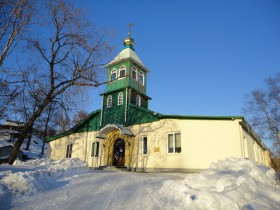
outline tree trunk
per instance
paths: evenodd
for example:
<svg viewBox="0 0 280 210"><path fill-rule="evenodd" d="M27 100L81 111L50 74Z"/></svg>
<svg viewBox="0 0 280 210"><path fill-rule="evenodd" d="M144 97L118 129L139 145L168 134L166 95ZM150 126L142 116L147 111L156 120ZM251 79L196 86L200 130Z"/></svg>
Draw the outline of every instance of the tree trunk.
<svg viewBox="0 0 280 210"><path fill-rule="evenodd" d="M42 148L41 155L44 155L44 149L47 137L48 131L48 127L51 116L52 108L51 106L50 109L49 108L48 113L45 125L43 137L43 144Z"/></svg>
<svg viewBox="0 0 280 210"><path fill-rule="evenodd" d="M31 140L33 132L33 125L30 132L28 135L28 139L25 150L29 150Z"/></svg>
<svg viewBox="0 0 280 210"><path fill-rule="evenodd" d="M44 137L43 142L41 153L41 155L44 155L44 150L46 141L46 137Z"/></svg>
<svg viewBox="0 0 280 210"><path fill-rule="evenodd" d="M8 158L7 161L10 165L12 165L16 159L18 154L19 154L20 148L25 138L24 139L24 135L21 135L18 139L16 143L15 142L14 147L12 151L12 152Z"/></svg>
<svg viewBox="0 0 280 210"><path fill-rule="evenodd" d="M19 154L20 148L24 140L31 131L33 127L35 121L40 115L51 99L51 92L46 98L42 104L36 111L24 127L22 132L17 141L14 145L12 152L8 158L9 159L6 159L0 164L4 163L8 163L11 165L13 164L16 159L18 154Z"/></svg>

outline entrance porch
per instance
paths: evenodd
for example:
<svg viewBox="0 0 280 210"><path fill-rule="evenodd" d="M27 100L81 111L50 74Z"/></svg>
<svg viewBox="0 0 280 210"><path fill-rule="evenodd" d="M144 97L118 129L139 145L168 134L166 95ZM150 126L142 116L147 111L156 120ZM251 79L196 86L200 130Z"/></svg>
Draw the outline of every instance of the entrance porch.
<svg viewBox="0 0 280 210"><path fill-rule="evenodd" d="M103 154L101 158L103 159L101 162L103 167L104 166L112 166L122 168L128 168L128 170L131 166L132 160L132 156L135 144L135 138L128 128L122 127L124 126L114 125L106 125L98 134L98 138L102 138L103 140Z"/></svg>

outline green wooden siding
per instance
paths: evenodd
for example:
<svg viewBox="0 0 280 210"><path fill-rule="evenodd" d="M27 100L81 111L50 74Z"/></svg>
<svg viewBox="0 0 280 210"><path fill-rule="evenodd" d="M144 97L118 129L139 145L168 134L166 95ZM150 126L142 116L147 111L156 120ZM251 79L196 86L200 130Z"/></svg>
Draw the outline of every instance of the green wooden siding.
<svg viewBox="0 0 280 210"><path fill-rule="evenodd" d="M121 79L117 79L114 81L109 82L106 87L106 92L108 92L113 91L117 89L121 89L127 87L129 85L129 81L130 77L129 78L130 61L127 60L127 61L122 62L118 64L112 66L108 68L107 73L107 81L110 81L111 71L115 69L116 69L119 75L119 68L123 66L127 67L126 68L126 77Z"/></svg>
<svg viewBox="0 0 280 210"><path fill-rule="evenodd" d="M130 104L129 103L128 110L128 117L126 125L128 126L140 124L152 122L158 121L160 116L159 114L155 114L155 113L149 110L142 107L137 106Z"/></svg>
<svg viewBox="0 0 280 210"><path fill-rule="evenodd" d="M100 118L101 114L99 111L99 113L90 119L74 132L77 132L78 133L90 131L96 131L100 129Z"/></svg>
<svg viewBox="0 0 280 210"><path fill-rule="evenodd" d="M130 90L129 93L129 103L135 105L136 105L137 95L140 95L141 99L141 107L148 109L148 100L149 100L146 95L144 95L134 90Z"/></svg>
<svg viewBox="0 0 280 210"><path fill-rule="evenodd" d="M126 76L125 78L117 79L114 81L108 83L106 87L106 92L110 92L115 90L117 89L121 89L126 87L130 87L140 92L145 95L146 93L147 75L145 71L131 61L129 60L127 60L109 67L107 71L107 81L110 81L111 71L115 69L116 69L119 74L119 68L123 66L127 67L126 68ZM139 82L132 79L131 74L131 69L134 65L137 68L138 72L141 71L143 72L144 78L144 85L141 85Z"/></svg>
<svg viewBox="0 0 280 210"><path fill-rule="evenodd" d="M124 89L125 90L115 92L107 95L108 94L104 95L103 109L103 113L102 126L104 126L107 124L117 124L124 125L125 121L125 113L126 95L126 90ZM122 105L118 105L118 97L119 93L123 93L123 103ZM107 102L108 98L111 94L112 98L112 107L108 108L107 107Z"/></svg>

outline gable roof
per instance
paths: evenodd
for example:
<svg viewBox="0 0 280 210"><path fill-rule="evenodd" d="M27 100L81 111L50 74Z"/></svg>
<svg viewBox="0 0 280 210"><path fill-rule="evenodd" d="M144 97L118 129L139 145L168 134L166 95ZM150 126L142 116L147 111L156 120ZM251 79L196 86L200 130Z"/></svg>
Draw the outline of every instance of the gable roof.
<svg viewBox="0 0 280 210"><path fill-rule="evenodd" d="M83 129L83 127L93 119L97 117L99 114L100 116L101 110L99 110L101 109L97 110L91 113L85 118L77 124L74 126L69 130L59 134L51 137L47 139L47 142L49 142L65 136L75 133L79 132L79 130ZM99 130L97 129L92 129L95 130Z"/></svg>
<svg viewBox="0 0 280 210"><path fill-rule="evenodd" d="M237 119L241 120L240 125L265 149L267 149L266 145L262 141L252 128L248 122L247 122L243 116L207 116L185 115L164 115L145 108L130 104L130 109L134 114L129 123L125 126L131 126L145 123L149 123L163 119L198 120L233 120ZM101 113L100 109L89 114L86 118L81 121L76 125L69 130L62 133L54 136L47 139L47 142L49 142L71 134L76 133L88 131L99 131L101 127L97 126L93 127L89 126L89 123L95 119L96 119L99 125L99 118Z"/></svg>

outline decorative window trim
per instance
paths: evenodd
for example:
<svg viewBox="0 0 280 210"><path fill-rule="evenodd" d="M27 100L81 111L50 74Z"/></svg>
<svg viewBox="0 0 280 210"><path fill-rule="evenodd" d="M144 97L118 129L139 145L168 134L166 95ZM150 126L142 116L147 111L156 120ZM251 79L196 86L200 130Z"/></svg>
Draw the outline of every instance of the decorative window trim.
<svg viewBox="0 0 280 210"><path fill-rule="evenodd" d="M136 81L138 81L138 72L137 68L133 66L131 69L131 75L132 79L134 79ZM133 72L135 72L135 78L133 76Z"/></svg>
<svg viewBox="0 0 280 210"><path fill-rule="evenodd" d="M111 72L110 77L110 81L114 81L117 80L118 76L117 74L117 70L115 69L114 68ZM116 78L112 79L112 76L115 72L115 77Z"/></svg>
<svg viewBox="0 0 280 210"><path fill-rule="evenodd" d="M167 133L167 154L182 154L182 149L181 142L182 144L181 137L181 132L170 132L172 133ZM177 147L176 148L176 143L177 143L175 139L176 138L176 134L179 134L180 136L180 140L179 144L181 144ZM169 142L169 137L172 136L172 148L170 147Z"/></svg>
<svg viewBox="0 0 280 210"><path fill-rule="evenodd" d="M143 72L141 71L139 71L138 80L139 83L144 86L145 82L145 77ZM142 80L139 79L142 77ZM140 77L140 75L141 75L141 76Z"/></svg>
<svg viewBox="0 0 280 210"><path fill-rule="evenodd" d="M112 106L112 97L110 94L107 98L107 108L111 108Z"/></svg>
<svg viewBox="0 0 280 210"><path fill-rule="evenodd" d="M148 155L148 140L147 136L142 136L142 154L144 155Z"/></svg>
<svg viewBox="0 0 280 210"><path fill-rule="evenodd" d="M125 66L121 66L119 69L119 77L117 78L122 79L126 77L126 67ZM124 75L122 77L121 75L121 71L124 71Z"/></svg>
<svg viewBox="0 0 280 210"><path fill-rule="evenodd" d="M123 92L120 92L118 95L118 105L123 105Z"/></svg>
<svg viewBox="0 0 280 210"><path fill-rule="evenodd" d="M91 158L98 158L99 156L100 142L98 141L94 141L96 142L92 142L91 149Z"/></svg>
<svg viewBox="0 0 280 210"><path fill-rule="evenodd" d="M72 156L73 147L73 143L69 143L71 144L67 144L66 147L66 156L64 157L68 158L71 158Z"/></svg>
<svg viewBox="0 0 280 210"><path fill-rule="evenodd" d="M141 106L141 97L142 96L138 95L136 97L136 106Z"/></svg>

